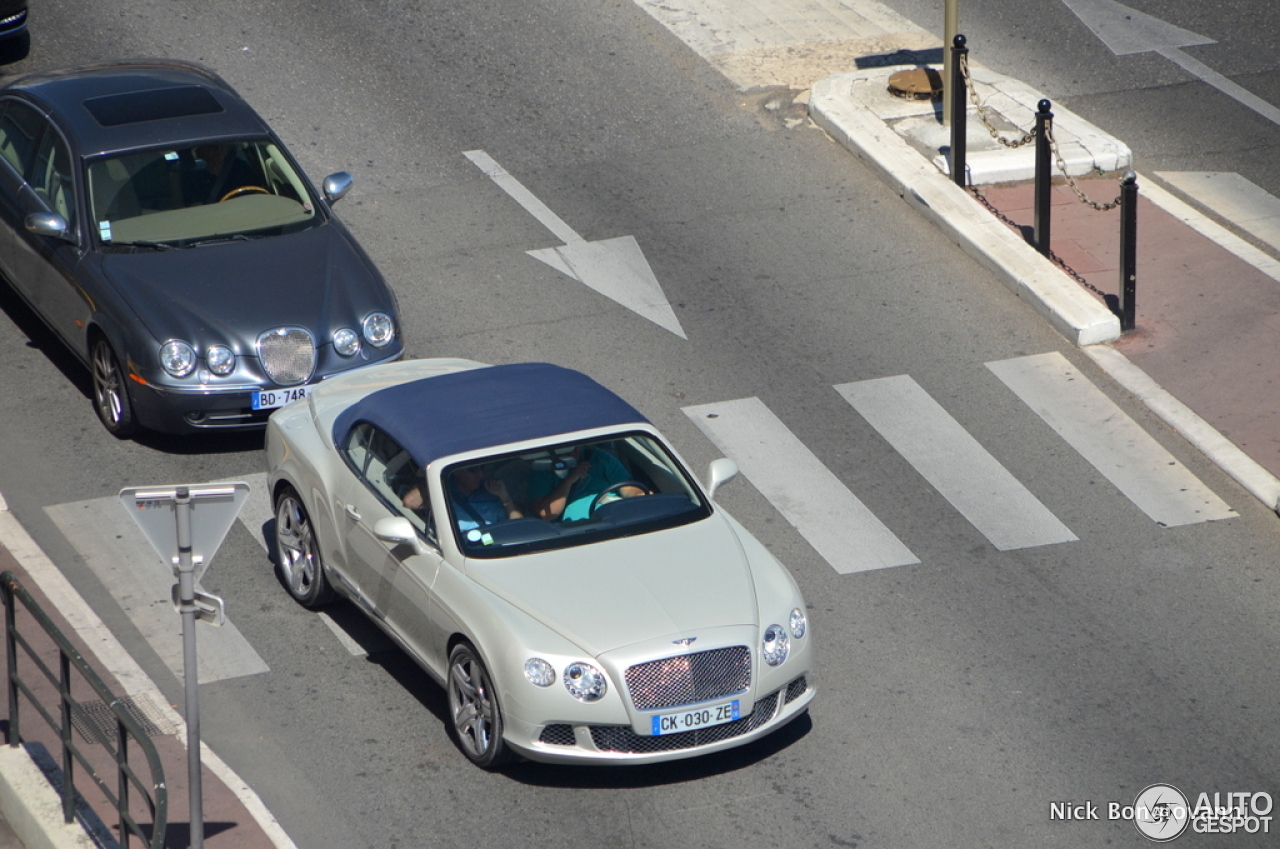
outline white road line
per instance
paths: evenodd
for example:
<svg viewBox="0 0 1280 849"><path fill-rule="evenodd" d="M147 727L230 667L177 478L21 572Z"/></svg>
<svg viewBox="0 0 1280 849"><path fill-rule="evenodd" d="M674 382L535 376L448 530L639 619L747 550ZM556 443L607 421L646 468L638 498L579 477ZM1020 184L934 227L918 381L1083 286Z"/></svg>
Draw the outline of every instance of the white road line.
<svg viewBox="0 0 1280 849"><path fill-rule="evenodd" d="M684 413L729 457L734 459L753 484L835 570L841 574L919 563L918 559L823 465L757 397L685 408Z"/></svg>
<svg viewBox="0 0 1280 849"><path fill-rule="evenodd" d="M1054 430L1148 516L1161 525L1176 526L1234 517L1238 515L1056 351L1051 353L987 363L988 367Z"/></svg>
<svg viewBox="0 0 1280 849"><path fill-rule="evenodd" d="M126 516L117 496L45 507L45 511L74 547L154 650L179 680L183 679L182 619L172 606L171 589L176 580L170 565L163 562L141 530ZM200 684L266 672L270 669L235 626L230 615L222 627L200 627L197 645ZM216 555L210 568L217 568Z"/></svg>
<svg viewBox="0 0 1280 849"><path fill-rule="evenodd" d="M1272 247L1280 249L1280 199L1266 191L1238 173L1230 172L1179 172L1161 171L1154 174L1204 206Z"/></svg>
<svg viewBox="0 0 1280 849"><path fill-rule="evenodd" d="M1011 550L1078 540L1076 536L908 375L836 385L836 390L936 489L999 550Z"/></svg>

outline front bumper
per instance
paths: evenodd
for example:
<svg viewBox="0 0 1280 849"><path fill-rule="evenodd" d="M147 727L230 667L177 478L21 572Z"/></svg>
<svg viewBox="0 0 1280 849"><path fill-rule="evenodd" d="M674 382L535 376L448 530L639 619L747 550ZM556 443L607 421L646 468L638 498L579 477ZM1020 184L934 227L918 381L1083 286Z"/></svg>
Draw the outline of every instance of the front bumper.
<svg viewBox="0 0 1280 849"><path fill-rule="evenodd" d="M130 372L128 384L130 397L139 424L150 430L166 433L190 433L215 431L238 431L262 429L275 409L253 410L252 393L264 389L279 389L275 385L257 386L239 385L224 389L207 384L190 387L173 387L144 381ZM403 358L404 348L398 343L389 355L380 359L363 361L349 369L314 376L309 385L367 366L395 361Z"/></svg>
<svg viewBox="0 0 1280 849"><path fill-rule="evenodd" d="M811 671L799 675L784 687L757 698L752 713L733 722L701 729L660 736L639 735L629 726L558 723L544 724L528 724L506 716L506 743L529 760L548 763L581 763L647 764L700 756L740 746L769 735L805 713L817 692Z"/></svg>

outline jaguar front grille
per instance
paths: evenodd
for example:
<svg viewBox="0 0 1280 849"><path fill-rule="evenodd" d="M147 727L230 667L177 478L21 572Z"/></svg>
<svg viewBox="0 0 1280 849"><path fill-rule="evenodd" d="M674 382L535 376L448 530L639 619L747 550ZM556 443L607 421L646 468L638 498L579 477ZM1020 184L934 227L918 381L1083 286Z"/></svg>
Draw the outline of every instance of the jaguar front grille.
<svg viewBox="0 0 1280 849"><path fill-rule="evenodd" d="M257 340L258 353L265 373L278 385L289 386L305 383L313 374L316 363L316 347L312 334L304 328L294 327L282 327L263 333Z"/></svg>

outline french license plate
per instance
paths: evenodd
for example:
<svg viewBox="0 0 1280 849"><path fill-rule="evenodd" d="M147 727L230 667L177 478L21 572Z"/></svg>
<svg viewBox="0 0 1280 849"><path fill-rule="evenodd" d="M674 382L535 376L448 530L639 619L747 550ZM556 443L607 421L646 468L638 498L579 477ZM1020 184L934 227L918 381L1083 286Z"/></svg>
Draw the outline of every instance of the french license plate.
<svg viewBox="0 0 1280 849"><path fill-rule="evenodd" d="M656 715L652 717L651 735L656 736L693 730L700 728L723 724L735 721L740 718L740 701L732 701L681 712Z"/></svg>
<svg viewBox="0 0 1280 849"><path fill-rule="evenodd" d="M313 386L299 386L282 389L256 391L252 393L252 409L256 410L277 408L291 402L308 396Z"/></svg>

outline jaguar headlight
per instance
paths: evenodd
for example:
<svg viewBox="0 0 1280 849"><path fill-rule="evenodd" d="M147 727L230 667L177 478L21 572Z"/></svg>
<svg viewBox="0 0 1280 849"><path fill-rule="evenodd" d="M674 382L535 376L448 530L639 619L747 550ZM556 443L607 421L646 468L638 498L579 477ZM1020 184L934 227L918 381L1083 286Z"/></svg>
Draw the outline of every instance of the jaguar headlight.
<svg viewBox="0 0 1280 849"><path fill-rule="evenodd" d="M789 653L789 638L787 632L781 625L774 624L766 627L762 640L762 655L766 663L771 666L777 666L785 661Z"/></svg>
<svg viewBox="0 0 1280 849"><path fill-rule="evenodd" d="M174 377L181 378L191 374L195 367L197 360L195 352L191 345L182 340L170 340L162 345L160 352L160 364L167 373Z"/></svg>
<svg viewBox="0 0 1280 849"><path fill-rule="evenodd" d="M586 703L594 702L604 697L607 691L607 679L603 673L595 667L587 663L581 662L573 662L566 667L563 677L564 684L569 693L575 698Z"/></svg>
<svg viewBox="0 0 1280 849"><path fill-rule="evenodd" d="M207 349L205 353L205 361L209 371L216 375L223 376L229 374L235 369L236 357L230 348L220 345L216 345Z"/></svg>
<svg viewBox="0 0 1280 849"><path fill-rule="evenodd" d="M791 636L797 639L803 638L807 632L807 617L803 610L799 608L794 608L790 615L789 624L789 628Z"/></svg>
<svg viewBox="0 0 1280 849"><path fill-rule="evenodd" d="M547 687L554 683L556 676L554 667L544 659L535 657L527 660L524 666L524 675L529 682L540 687Z"/></svg>
<svg viewBox="0 0 1280 849"><path fill-rule="evenodd" d="M334 332L332 338L334 348L341 356L348 357L352 356L360 350L360 338L354 330L344 327Z"/></svg>
<svg viewBox="0 0 1280 849"><path fill-rule="evenodd" d="M395 333L394 321L386 313L376 312L366 317L362 324L362 329L365 340L376 348L384 347L394 339Z"/></svg>

